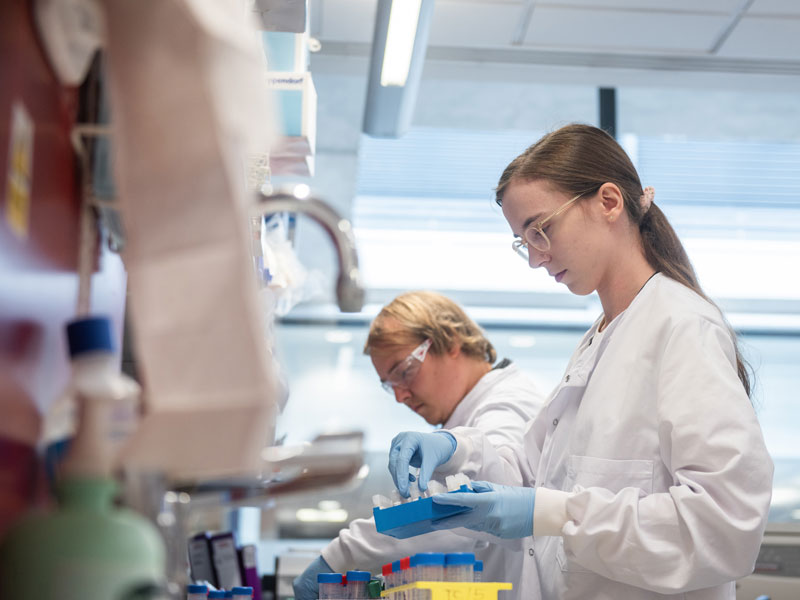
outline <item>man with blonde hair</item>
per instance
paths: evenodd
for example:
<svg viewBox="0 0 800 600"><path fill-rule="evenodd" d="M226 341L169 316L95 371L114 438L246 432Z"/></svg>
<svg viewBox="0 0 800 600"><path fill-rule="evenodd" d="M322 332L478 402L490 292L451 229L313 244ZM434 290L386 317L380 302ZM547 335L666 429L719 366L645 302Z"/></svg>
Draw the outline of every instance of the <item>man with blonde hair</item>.
<svg viewBox="0 0 800 600"><path fill-rule="evenodd" d="M479 326L451 299L432 291L416 291L402 294L386 305L372 322L364 350L369 355L385 389L431 424L448 429L459 426L473 427L482 431L494 447L520 446L526 423L536 415L543 405L544 399L531 380L508 359L496 363L496 351ZM355 568L379 572L382 564L421 551L474 551L477 558L484 561L484 581L519 581L522 567L522 543L495 545L498 539L464 530L434 532L404 540L395 539L377 532L373 519L357 519L324 549L321 555L294 582L295 597L300 600L318 597L317 574L325 572L343 572Z"/></svg>

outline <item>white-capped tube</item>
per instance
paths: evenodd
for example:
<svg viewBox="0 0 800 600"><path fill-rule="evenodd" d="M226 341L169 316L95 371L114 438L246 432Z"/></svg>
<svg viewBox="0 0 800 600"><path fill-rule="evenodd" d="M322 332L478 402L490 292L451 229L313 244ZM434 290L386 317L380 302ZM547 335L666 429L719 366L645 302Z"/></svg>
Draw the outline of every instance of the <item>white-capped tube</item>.
<svg viewBox="0 0 800 600"><path fill-rule="evenodd" d="M444 493L447 491L447 487L439 481L435 480L430 480L428 486L428 490L430 495L438 494L440 493Z"/></svg>
<svg viewBox="0 0 800 600"><path fill-rule="evenodd" d="M420 496L420 491L417 480L409 483L409 500L418 500Z"/></svg>
<svg viewBox="0 0 800 600"><path fill-rule="evenodd" d="M379 494L372 496L373 506L380 509L384 509L393 506L393 501L385 496Z"/></svg>
<svg viewBox="0 0 800 600"><path fill-rule="evenodd" d="M455 476L458 487L465 486L469 487L471 490L471 480L466 474L462 473L455 474Z"/></svg>

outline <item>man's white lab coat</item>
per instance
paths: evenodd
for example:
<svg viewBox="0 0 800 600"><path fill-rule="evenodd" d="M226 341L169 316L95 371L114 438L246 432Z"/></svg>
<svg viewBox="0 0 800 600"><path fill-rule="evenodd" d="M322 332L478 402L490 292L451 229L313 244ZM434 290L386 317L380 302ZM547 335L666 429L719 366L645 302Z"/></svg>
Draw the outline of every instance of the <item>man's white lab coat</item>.
<svg viewBox="0 0 800 600"><path fill-rule="evenodd" d="M680 598L684 600L733 600L735 580L752 572L764 530L771 496L773 467L753 408L737 376L732 338L717 309L686 287L657 273L630 304L601 334L597 332L599 320L584 337L544 409L528 427L523 448L494 450L478 430L458 428L453 431L458 443L455 455L436 472L463 471L475 479L536 487L533 543L523 555L526 564L537 565L542 595L547 600ZM522 581L521 597L537 596L537 581Z"/></svg>
<svg viewBox="0 0 800 600"><path fill-rule="evenodd" d="M322 551L323 558L337 573L356 568L380 572L381 564L420 552L430 551L449 552L475 552L476 558L484 562L484 581L510 581L516 585L521 575L523 564L518 542L504 543L505 547L486 543L487 536L464 529L434 532L401 540L376 532L374 519L357 519ZM544 399L530 379L513 363L503 368L497 368L484 375L457 406L443 428L448 429L458 426L468 426L485 433L487 443L502 447L521 446L526 425L541 409ZM514 592L509 598L523 598Z"/></svg>

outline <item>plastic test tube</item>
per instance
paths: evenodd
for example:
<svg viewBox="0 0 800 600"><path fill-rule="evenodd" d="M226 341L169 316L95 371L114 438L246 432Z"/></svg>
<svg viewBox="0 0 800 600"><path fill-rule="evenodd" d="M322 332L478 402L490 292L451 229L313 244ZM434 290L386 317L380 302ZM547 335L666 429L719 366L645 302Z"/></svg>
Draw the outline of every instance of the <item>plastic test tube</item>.
<svg viewBox="0 0 800 600"><path fill-rule="evenodd" d="M405 557L400 560L401 576L400 578L402 582L401 585L413 583L413 573L410 566L410 557Z"/></svg>
<svg viewBox="0 0 800 600"><path fill-rule="evenodd" d="M417 555L414 555L409 558L408 583L413 583L420 580L417 574ZM408 596L409 596L409 600L416 600L422 597L423 590L413 589Z"/></svg>
<svg viewBox="0 0 800 600"><path fill-rule="evenodd" d="M483 578L483 561L479 560L476 560L473 566L473 582L482 582Z"/></svg>
<svg viewBox="0 0 800 600"><path fill-rule="evenodd" d="M475 555L472 553L447 553L445 556L445 580L456 582L473 582L473 567L475 560Z"/></svg>
<svg viewBox="0 0 800 600"><path fill-rule="evenodd" d="M385 587L387 590L394 586L392 570L392 563L387 563L382 566L382 574L384 579Z"/></svg>
<svg viewBox="0 0 800 600"><path fill-rule="evenodd" d="M205 585L201 585L191 584L187 586L187 600L206 600L208 593L208 587Z"/></svg>
<svg viewBox="0 0 800 600"><path fill-rule="evenodd" d="M405 585L414 582L413 575L410 565L410 557L405 557L399 560L401 572L400 577L401 585ZM411 600L414 595L413 590L404 592L404 598L407 600Z"/></svg>
<svg viewBox="0 0 800 600"><path fill-rule="evenodd" d="M341 591L342 585L342 575L337 573L321 573L317 575L319 598L327 600L343 598Z"/></svg>
<svg viewBox="0 0 800 600"><path fill-rule="evenodd" d="M234 600L244 600L242 599L252 600L253 596L253 588L248 586L238 586L231 589Z"/></svg>
<svg viewBox="0 0 800 600"><path fill-rule="evenodd" d="M445 553L432 552L427 553L420 553L415 556L416 560L415 575L415 581L444 581L445 557ZM414 600L425 600L431 597L430 591L419 589L414 596Z"/></svg>
<svg viewBox="0 0 800 600"><path fill-rule="evenodd" d="M430 552L428 553L420 553L416 555L416 570L415 577L416 581L444 581L445 554L437 552Z"/></svg>
<svg viewBox="0 0 800 600"><path fill-rule="evenodd" d="M352 599L364 599L368 598L367 591L367 585L371 577L370 572L364 571L358 571L352 570L347 572L346 576L347 578L347 598Z"/></svg>

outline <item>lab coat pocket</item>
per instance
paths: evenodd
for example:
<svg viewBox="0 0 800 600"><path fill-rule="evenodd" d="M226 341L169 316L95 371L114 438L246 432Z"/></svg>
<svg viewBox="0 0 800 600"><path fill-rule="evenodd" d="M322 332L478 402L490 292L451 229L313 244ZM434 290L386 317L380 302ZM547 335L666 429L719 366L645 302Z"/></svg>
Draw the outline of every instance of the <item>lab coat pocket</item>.
<svg viewBox="0 0 800 600"><path fill-rule="evenodd" d="M654 461L646 459L611 459L586 456L570 455L567 460L567 470L564 489L571 492L577 486L584 488L599 487L617 493L623 489L632 487L639 488L645 496L653 493Z"/></svg>
<svg viewBox="0 0 800 600"><path fill-rule="evenodd" d="M577 573L591 573L590 570L580 565L576 562L568 557L564 549L563 538L559 537L554 539L558 545L556 551L556 560L562 572Z"/></svg>
<svg viewBox="0 0 800 600"><path fill-rule="evenodd" d="M645 459L611 459L586 456L570 455L567 460L567 471L563 490L572 491L577 489L600 488L607 490L615 494L626 488L636 488L640 490L640 496L651 494L653 490L654 461ZM556 552L556 559L562 571L573 573L588 573L592 571L576 563L564 550L563 538L558 538L559 545Z"/></svg>

